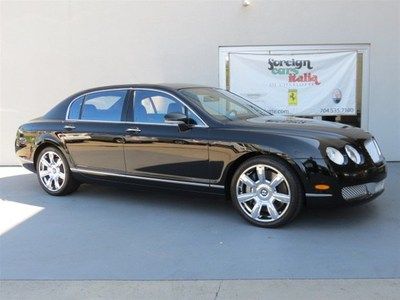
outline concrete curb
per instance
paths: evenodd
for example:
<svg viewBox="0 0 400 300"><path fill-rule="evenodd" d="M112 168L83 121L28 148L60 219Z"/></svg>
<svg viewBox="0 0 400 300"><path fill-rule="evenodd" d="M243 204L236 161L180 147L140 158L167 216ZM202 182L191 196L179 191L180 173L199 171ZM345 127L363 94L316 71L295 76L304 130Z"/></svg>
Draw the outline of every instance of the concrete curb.
<svg viewBox="0 0 400 300"><path fill-rule="evenodd" d="M59 281L1 281L0 298L9 300L16 299L120 299L278 299L352 299L397 299L400 294L400 279L349 279L345 280L339 279L323 279L321 280L238 280L192 281Z"/></svg>

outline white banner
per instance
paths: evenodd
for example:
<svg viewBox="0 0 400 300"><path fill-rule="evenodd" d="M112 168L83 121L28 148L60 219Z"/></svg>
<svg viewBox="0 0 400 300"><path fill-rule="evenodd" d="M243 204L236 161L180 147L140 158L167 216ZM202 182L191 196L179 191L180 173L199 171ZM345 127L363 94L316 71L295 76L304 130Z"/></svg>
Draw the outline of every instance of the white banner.
<svg viewBox="0 0 400 300"><path fill-rule="evenodd" d="M356 101L355 97L356 85L356 70L357 52L348 52L306 54L278 55L231 53L229 66L230 78L230 90L253 102L259 106L276 115L298 115L302 116L335 115L356 115Z"/></svg>

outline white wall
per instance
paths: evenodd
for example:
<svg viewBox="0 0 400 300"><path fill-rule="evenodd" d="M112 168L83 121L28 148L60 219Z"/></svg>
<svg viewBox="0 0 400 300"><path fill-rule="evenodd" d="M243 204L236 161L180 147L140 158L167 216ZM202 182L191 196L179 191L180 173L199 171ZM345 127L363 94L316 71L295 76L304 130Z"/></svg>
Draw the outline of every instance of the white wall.
<svg viewBox="0 0 400 300"><path fill-rule="evenodd" d="M398 1L253 1L249 7L243 7L241 0L230 1L187 1L77 2L73 1L1 2L1 87L0 127L1 131L0 164L16 164L13 149L14 136L18 125L44 113L63 98L79 90L95 86L122 83L188 82L218 86L218 46L236 45L322 44L371 43L370 123L368 128L378 139L387 158L391 160L400 160L400 37L400 5Z"/></svg>

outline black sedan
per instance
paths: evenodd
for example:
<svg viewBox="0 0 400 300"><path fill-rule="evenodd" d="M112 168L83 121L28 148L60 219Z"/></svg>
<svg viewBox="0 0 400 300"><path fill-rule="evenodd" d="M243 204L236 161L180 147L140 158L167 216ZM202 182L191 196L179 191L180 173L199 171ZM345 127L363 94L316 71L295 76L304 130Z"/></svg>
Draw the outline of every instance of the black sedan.
<svg viewBox="0 0 400 300"><path fill-rule="evenodd" d="M46 114L23 125L18 129L15 144L16 154L21 159L23 166L36 173L41 187L48 193L55 196L70 194L84 182L110 182L204 191L210 193L224 193L232 202L242 216L251 223L264 227L277 227L293 220L307 201L346 203L361 203L371 200L383 192L386 173L386 164L376 141L370 134L360 129L342 124L299 118L274 116L259 107L236 95L221 89L188 85L126 85L102 87L79 92L61 102Z"/></svg>

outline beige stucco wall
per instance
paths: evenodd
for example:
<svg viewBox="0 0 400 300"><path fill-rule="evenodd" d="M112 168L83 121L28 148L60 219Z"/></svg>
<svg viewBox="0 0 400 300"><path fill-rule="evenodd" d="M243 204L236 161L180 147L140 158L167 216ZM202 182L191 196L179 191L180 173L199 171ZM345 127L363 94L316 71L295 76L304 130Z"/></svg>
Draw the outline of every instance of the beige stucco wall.
<svg viewBox="0 0 400 300"><path fill-rule="evenodd" d="M218 86L218 46L229 45L329 44L336 43L371 43L369 130L378 138L387 158L391 160L400 160L400 52L400 1L252 1L249 7L243 7L241 0L229 1L158 1L106 2L84 1L25 2L1 1L1 96L0 119L1 129L0 164L16 164L13 149L13 139L18 125L45 112L60 100L80 89L101 85L138 82L188 82Z"/></svg>

